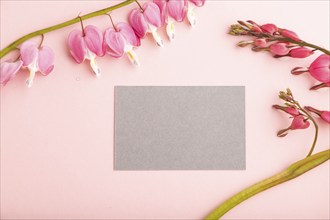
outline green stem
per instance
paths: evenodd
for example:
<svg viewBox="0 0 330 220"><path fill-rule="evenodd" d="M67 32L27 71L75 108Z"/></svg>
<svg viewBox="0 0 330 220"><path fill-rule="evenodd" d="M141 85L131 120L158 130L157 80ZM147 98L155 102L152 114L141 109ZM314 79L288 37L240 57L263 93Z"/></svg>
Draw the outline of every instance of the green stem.
<svg viewBox="0 0 330 220"><path fill-rule="evenodd" d="M312 146L307 156L307 157L311 156L316 145L316 144L318 137L318 126L316 122L312 116L311 117L310 113L303 108L302 108L298 102L296 102L297 107L303 112L307 115L307 116L312 122L314 124L315 130L314 140L313 141Z"/></svg>
<svg viewBox="0 0 330 220"><path fill-rule="evenodd" d="M230 210L242 202L255 195L274 186L278 185L282 183L290 180L299 176L308 171L329 160L330 156L330 150L326 150L308 157L293 164L283 171L262 181L255 184L243 190L230 198L224 202L210 213L205 219L208 220L213 220L218 219Z"/></svg>
<svg viewBox="0 0 330 220"><path fill-rule="evenodd" d="M80 22L80 18L82 20L86 20L94 17L107 14L107 13L125 6L135 2L135 0L126 0L116 5L96 11L90 13L80 17L81 18L77 17L75 18L59 24L52 26L33 32L22 37L13 42L6 47L1 50L0 53L0 58L4 57L8 53L16 48L22 43L27 40L37 36L63 28L74 24Z"/></svg>

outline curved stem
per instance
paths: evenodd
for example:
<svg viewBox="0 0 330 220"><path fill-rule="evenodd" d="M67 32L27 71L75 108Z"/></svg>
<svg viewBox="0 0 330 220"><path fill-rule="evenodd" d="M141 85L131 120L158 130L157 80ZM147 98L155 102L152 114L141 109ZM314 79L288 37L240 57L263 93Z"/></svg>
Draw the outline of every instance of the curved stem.
<svg viewBox="0 0 330 220"><path fill-rule="evenodd" d="M52 26L33 32L22 37L13 42L6 47L1 50L0 53L0 58L4 57L8 53L13 50L19 45L25 41L34 37L50 32L69 26L76 23L80 22L80 18L78 17L67 21L53 26ZM135 0L126 0L116 5L96 11L92 12L81 17L81 20L86 20L97 16L104 15L111 11L115 10L135 2Z"/></svg>
<svg viewBox="0 0 330 220"><path fill-rule="evenodd" d="M290 180L297 177L310 170L325 162L330 159L330 150L326 150L308 157L293 164L283 171L262 181L255 184L243 190L230 198L224 202L210 213L204 220L215 220L221 217L230 210L242 202L255 195L274 186L278 185L282 183Z"/></svg>
<svg viewBox="0 0 330 220"><path fill-rule="evenodd" d="M314 138L311 149L310 150L307 156L307 157L311 156L316 145L316 144L318 137L318 126L315 120L310 114L310 113L303 108L302 108L298 102L296 102L297 107L303 112L307 115L307 116L312 122L315 128L315 133Z"/></svg>

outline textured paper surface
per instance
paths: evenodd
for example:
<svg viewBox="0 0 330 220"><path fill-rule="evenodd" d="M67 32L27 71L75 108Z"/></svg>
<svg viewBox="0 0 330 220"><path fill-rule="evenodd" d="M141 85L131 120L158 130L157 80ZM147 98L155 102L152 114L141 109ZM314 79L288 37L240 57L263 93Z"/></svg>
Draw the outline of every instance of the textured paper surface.
<svg viewBox="0 0 330 220"><path fill-rule="evenodd" d="M227 87L179 86L116 86L115 92L115 170L234 170L245 169L245 87Z"/></svg>

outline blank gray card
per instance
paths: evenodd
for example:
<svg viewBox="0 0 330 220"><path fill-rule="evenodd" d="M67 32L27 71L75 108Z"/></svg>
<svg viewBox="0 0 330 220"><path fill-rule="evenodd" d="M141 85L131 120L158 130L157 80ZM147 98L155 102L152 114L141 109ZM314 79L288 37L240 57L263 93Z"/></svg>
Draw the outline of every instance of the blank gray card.
<svg viewBox="0 0 330 220"><path fill-rule="evenodd" d="M115 91L115 147L114 170L240 170L245 169L245 88L240 86L124 86L116 86Z"/></svg>

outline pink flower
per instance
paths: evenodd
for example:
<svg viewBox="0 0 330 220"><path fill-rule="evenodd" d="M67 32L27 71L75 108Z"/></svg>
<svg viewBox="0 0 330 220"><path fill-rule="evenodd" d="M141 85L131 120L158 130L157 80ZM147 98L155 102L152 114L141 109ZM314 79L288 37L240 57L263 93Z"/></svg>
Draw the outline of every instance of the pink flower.
<svg viewBox="0 0 330 220"><path fill-rule="evenodd" d="M295 116L291 124L288 128L280 130L277 134L278 137L283 137L287 135L289 130L305 129L309 127L310 125L309 121L306 119L301 115L297 116Z"/></svg>
<svg viewBox="0 0 330 220"><path fill-rule="evenodd" d="M305 47L296 47L298 48L291 49L289 53L289 56L295 58L305 58L315 53L314 52L314 51L309 49Z"/></svg>
<svg viewBox="0 0 330 220"><path fill-rule="evenodd" d="M277 109L281 110L293 116L299 116L300 114L300 112L298 111L299 110L293 107L283 106L277 105L273 105L274 108Z"/></svg>
<svg viewBox="0 0 330 220"><path fill-rule="evenodd" d="M20 69L23 63L21 60L19 60L15 62L5 62L1 63L0 72L0 84L4 85L5 86L7 82L14 78L16 74Z"/></svg>
<svg viewBox="0 0 330 220"><path fill-rule="evenodd" d="M34 77L36 72L40 72L43 75L47 75L52 72L52 71L54 67L54 63L55 57L53 52L52 49L46 46L38 46L37 43L30 41L26 41L21 45L20 49L21 59L23 62L23 67L27 67L27 68L30 72L29 78L27 79L26 83L28 87L32 87Z"/></svg>
<svg viewBox="0 0 330 220"><path fill-rule="evenodd" d="M72 31L69 36L68 41L70 52L75 61L79 64L86 60L90 60L90 65L92 69L94 74L98 77L100 76L100 70L96 62L96 56L103 56L104 52L102 46L103 40L103 36L100 30L94 26L90 25L82 30L77 29Z"/></svg>
<svg viewBox="0 0 330 220"><path fill-rule="evenodd" d="M312 77L321 82L323 83L321 84L311 88L313 90L320 88L327 87L329 87L330 79L330 56L326 54L322 54L313 61L309 68L299 67L295 67L295 68L291 70L291 73L295 75L299 75L306 72L309 72Z"/></svg>
<svg viewBox="0 0 330 220"><path fill-rule="evenodd" d="M268 33L272 35L276 32L278 31L278 29L276 25L272 24L265 24L259 27L261 28L263 32Z"/></svg>
<svg viewBox="0 0 330 220"><path fill-rule="evenodd" d="M187 5L187 0L154 0L154 3L158 6L160 10L161 16L162 25L166 23L166 31L170 41L173 41L175 36L175 32L174 21L181 22L183 21L186 15L187 9L186 11Z"/></svg>
<svg viewBox="0 0 330 220"><path fill-rule="evenodd" d="M306 106L305 109L307 109L307 110L316 114L322 119L326 122L330 124L330 111L322 111L314 108L310 106Z"/></svg>
<svg viewBox="0 0 330 220"><path fill-rule="evenodd" d="M304 129L308 128L310 125L310 123L302 116L295 116L293 120L290 127L291 130Z"/></svg>
<svg viewBox="0 0 330 220"><path fill-rule="evenodd" d="M330 56L326 54L323 54L321 55L313 61L309 68L309 73L316 79L321 82L326 83L330 82Z"/></svg>
<svg viewBox="0 0 330 220"><path fill-rule="evenodd" d="M266 40L267 39L261 38L256 39L254 41L254 45L258 47L264 48L268 46L268 44Z"/></svg>
<svg viewBox="0 0 330 220"><path fill-rule="evenodd" d="M135 35L134 31L131 26L126 23L122 22L117 24L114 28L109 28L105 30L104 37L104 46L106 53L116 58L122 57L125 53L127 54L130 61L137 66L141 65L140 64L138 60L137 56L132 48L140 46L140 39Z"/></svg>
<svg viewBox="0 0 330 220"><path fill-rule="evenodd" d="M286 55L288 54L290 50L287 46L289 44L282 42L278 42L273 44L269 47L270 52L275 55L282 56Z"/></svg>
<svg viewBox="0 0 330 220"><path fill-rule="evenodd" d="M301 41L301 40L295 32L285 29L281 29L280 32L281 35L285 37L289 38L295 41Z"/></svg>
<svg viewBox="0 0 330 220"><path fill-rule="evenodd" d="M151 33L156 42L158 46L162 47L164 46L163 41L157 32L157 28L161 27L162 25L160 10L158 6L155 3L151 2L147 2L142 6L142 10L137 8L132 10L129 16L129 22L136 34L139 38L144 38L147 33Z"/></svg>

